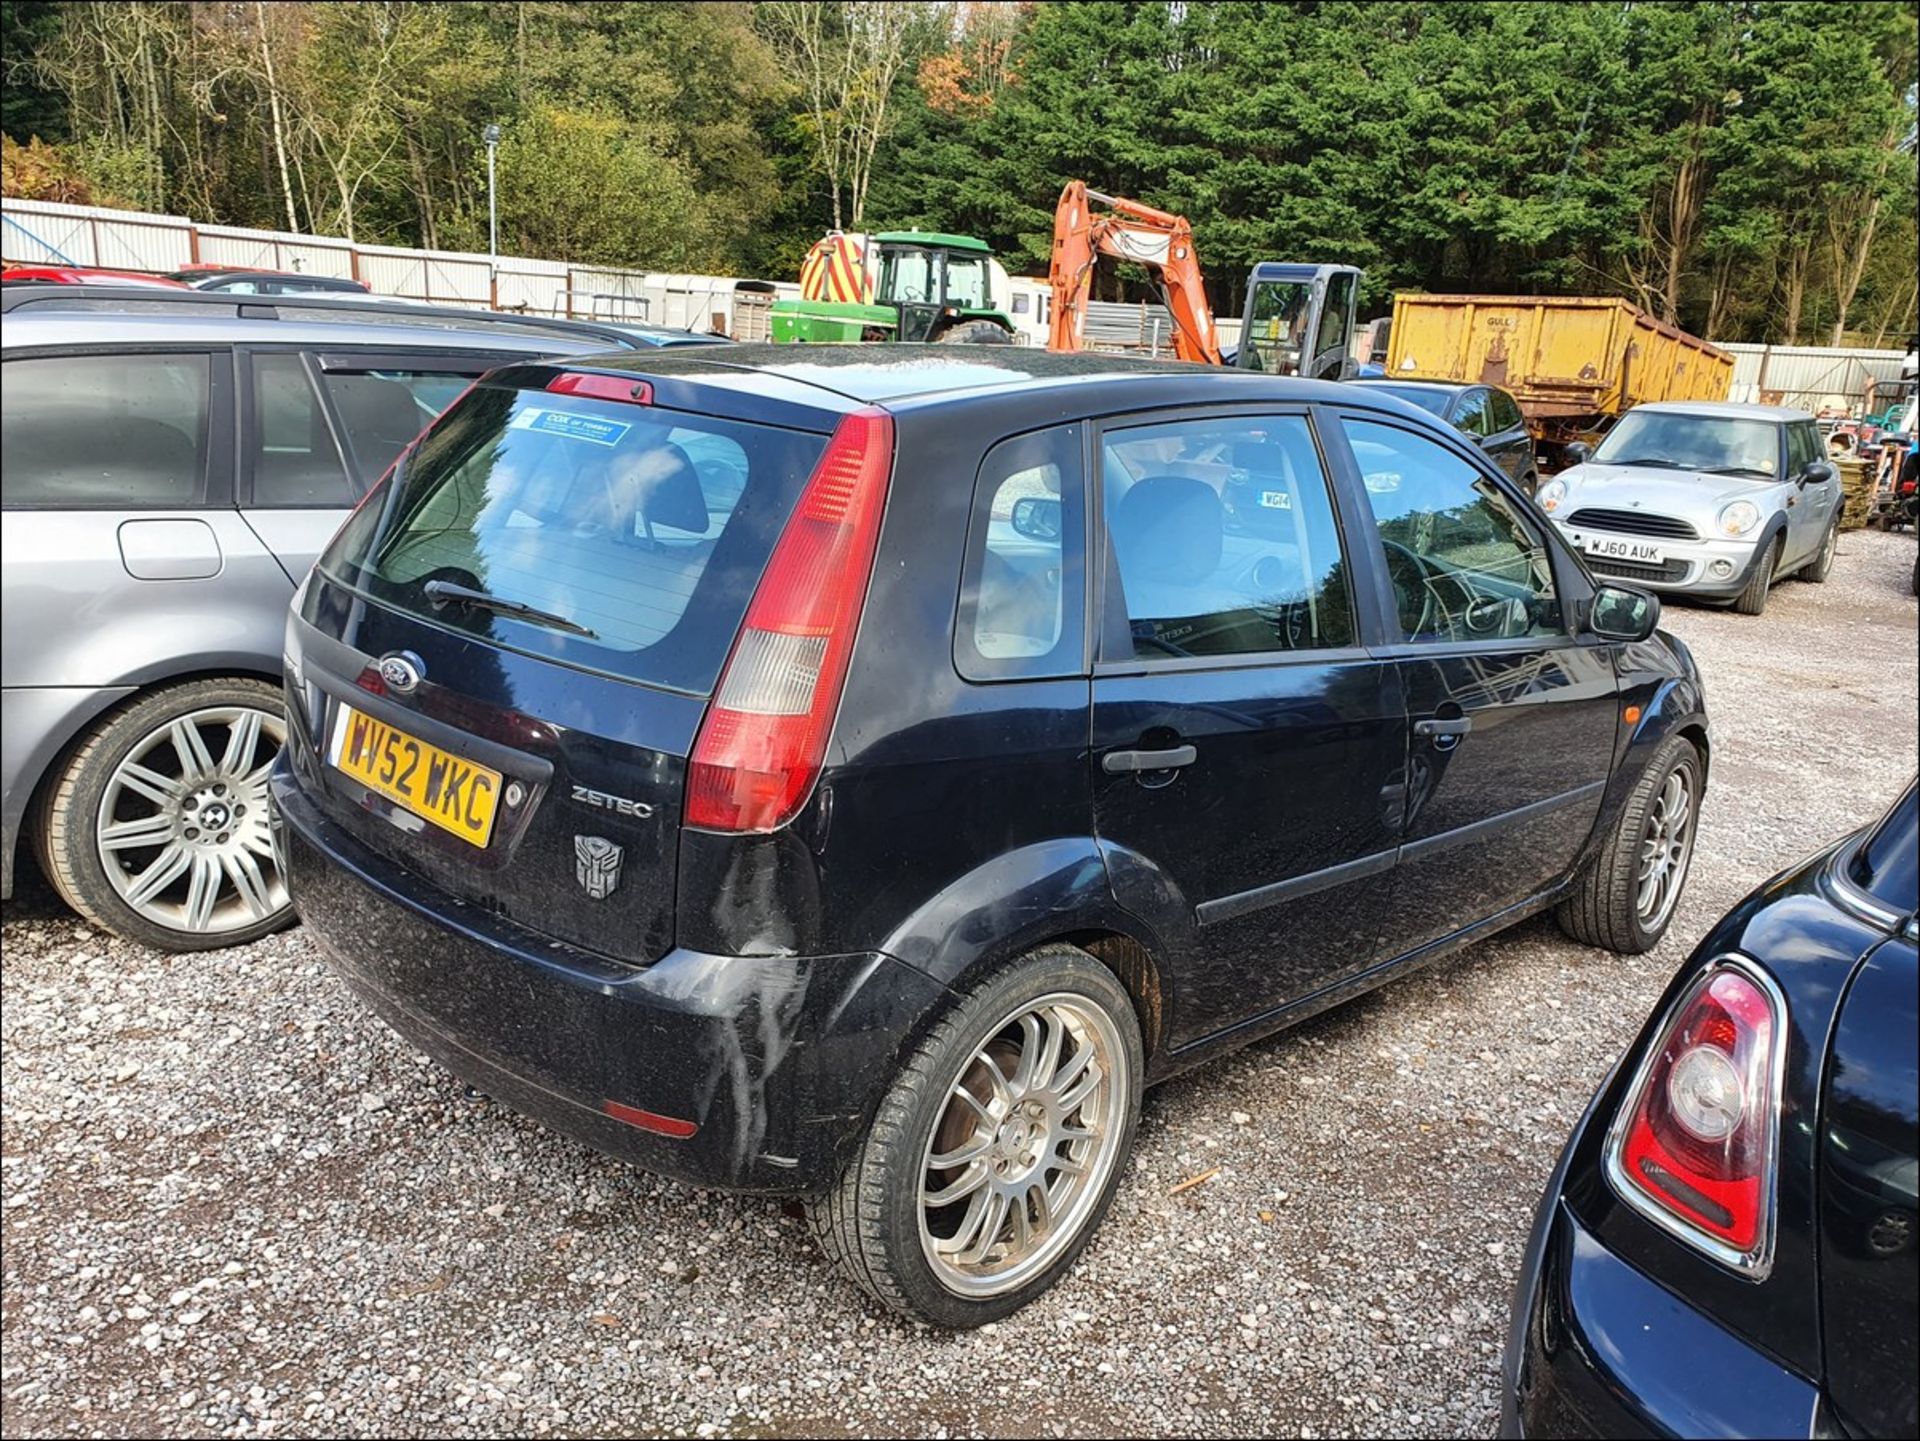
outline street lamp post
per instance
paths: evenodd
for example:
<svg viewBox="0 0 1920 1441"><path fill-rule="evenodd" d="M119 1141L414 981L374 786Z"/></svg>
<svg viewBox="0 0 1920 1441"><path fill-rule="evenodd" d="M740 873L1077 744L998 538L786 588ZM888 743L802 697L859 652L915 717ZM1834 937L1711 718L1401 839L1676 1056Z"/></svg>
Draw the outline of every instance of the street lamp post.
<svg viewBox="0 0 1920 1441"><path fill-rule="evenodd" d="M497 261L497 211L495 187L495 168L496 152L501 136L500 125L491 123L484 128L483 138L488 154L489 245L490 271Z"/></svg>

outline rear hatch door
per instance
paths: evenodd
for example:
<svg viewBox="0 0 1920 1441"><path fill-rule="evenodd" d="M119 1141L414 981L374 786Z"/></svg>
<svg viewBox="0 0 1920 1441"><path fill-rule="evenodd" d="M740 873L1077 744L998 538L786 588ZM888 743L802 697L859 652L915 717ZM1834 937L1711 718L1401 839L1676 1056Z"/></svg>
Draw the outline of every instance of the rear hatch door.
<svg viewBox="0 0 1920 1441"><path fill-rule="evenodd" d="M349 521L321 559L288 640L306 736L303 783L327 814L380 856L433 882L455 906L478 906L553 939L640 964L672 947L675 869L685 763L715 683L774 543L838 417L791 404L768 406L747 387L658 383L647 380L525 366L484 381L448 412Z"/></svg>

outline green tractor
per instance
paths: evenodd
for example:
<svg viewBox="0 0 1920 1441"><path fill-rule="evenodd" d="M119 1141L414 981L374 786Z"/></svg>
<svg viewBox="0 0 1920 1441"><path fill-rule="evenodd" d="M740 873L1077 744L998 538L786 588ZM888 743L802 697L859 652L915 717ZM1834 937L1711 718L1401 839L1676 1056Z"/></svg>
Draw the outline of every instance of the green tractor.
<svg viewBox="0 0 1920 1441"><path fill-rule="evenodd" d="M902 341L956 343L1012 343L1015 326L998 300L1011 290L1007 275L984 242L970 237L915 230L862 235L834 231L813 247L801 269L801 299L776 301L771 310L771 331L774 342Z"/></svg>

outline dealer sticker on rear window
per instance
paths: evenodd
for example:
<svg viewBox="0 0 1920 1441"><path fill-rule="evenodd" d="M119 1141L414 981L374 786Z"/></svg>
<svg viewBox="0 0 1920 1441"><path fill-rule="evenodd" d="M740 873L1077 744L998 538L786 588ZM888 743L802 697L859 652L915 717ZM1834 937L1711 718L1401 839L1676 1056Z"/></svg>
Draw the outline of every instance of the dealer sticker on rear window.
<svg viewBox="0 0 1920 1441"><path fill-rule="evenodd" d="M511 420L510 427L570 438L608 447L616 446L631 428L631 424L579 413L539 408L529 408L518 411Z"/></svg>

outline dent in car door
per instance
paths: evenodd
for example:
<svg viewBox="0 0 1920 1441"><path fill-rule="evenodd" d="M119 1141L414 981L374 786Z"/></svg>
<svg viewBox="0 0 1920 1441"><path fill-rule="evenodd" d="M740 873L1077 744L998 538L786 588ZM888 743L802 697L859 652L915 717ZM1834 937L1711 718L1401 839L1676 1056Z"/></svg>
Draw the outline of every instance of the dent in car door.
<svg viewBox="0 0 1920 1441"><path fill-rule="evenodd" d="M1551 887L1565 874L1590 833L1609 776L1617 727L1614 647L1573 639L1559 594L1550 542L1494 482L1464 456L1421 434L1357 414L1341 422L1374 520L1373 537L1384 557L1403 643L1394 646L1410 720L1402 849L1386 920L1385 954L1402 954L1482 921Z"/></svg>
<svg viewBox="0 0 1920 1441"><path fill-rule="evenodd" d="M1372 961L1379 913L1393 866L1405 724L1395 669L1360 647L1346 562L1316 442L1305 414L1198 416L1104 432L1096 554L1105 555L1100 658L1093 685L1092 763L1095 822L1119 904L1150 920L1171 905L1195 937L1190 954L1175 958L1173 1040L1181 1045L1303 997Z"/></svg>

